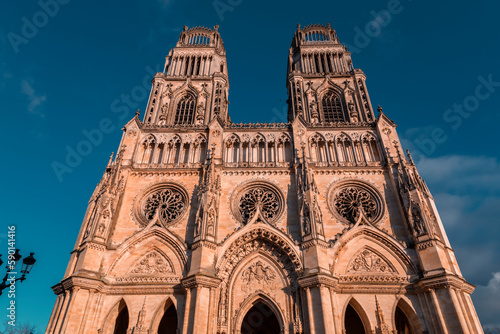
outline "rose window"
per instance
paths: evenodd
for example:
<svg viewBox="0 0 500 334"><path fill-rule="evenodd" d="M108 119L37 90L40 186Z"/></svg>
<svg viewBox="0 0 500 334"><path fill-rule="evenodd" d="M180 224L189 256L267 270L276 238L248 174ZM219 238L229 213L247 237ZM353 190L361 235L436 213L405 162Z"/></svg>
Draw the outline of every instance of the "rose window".
<svg viewBox="0 0 500 334"><path fill-rule="evenodd" d="M233 211L235 214L236 218L245 224L252 219L258 210L264 219L268 222L273 222L280 216L283 211L283 198L278 190L267 184L255 184L245 188L239 192L233 205Z"/></svg>
<svg viewBox="0 0 500 334"><path fill-rule="evenodd" d="M140 204L139 210L139 215L142 221L147 224L152 221L157 219L161 224L165 226L174 222L181 218L187 209L186 200L187 197L184 191L173 185L167 185L169 186L164 186L159 189L157 188L147 193L144 197Z"/></svg>
<svg viewBox="0 0 500 334"><path fill-rule="evenodd" d="M337 216L346 222L351 223L355 223L362 211L368 220L372 222L379 219L382 213L382 203L379 196L374 191L363 185L359 185L347 185L336 189L332 195L332 203L331 207Z"/></svg>

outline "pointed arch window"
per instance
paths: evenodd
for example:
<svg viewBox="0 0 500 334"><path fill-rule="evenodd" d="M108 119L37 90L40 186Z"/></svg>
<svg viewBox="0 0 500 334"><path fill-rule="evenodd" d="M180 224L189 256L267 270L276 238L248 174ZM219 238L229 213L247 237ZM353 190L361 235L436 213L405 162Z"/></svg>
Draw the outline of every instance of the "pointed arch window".
<svg viewBox="0 0 500 334"><path fill-rule="evenodd" d="M196 102L194 97L190 94L186 94L185 96L180 99L177 105L175 117L174 124L193 124L195 109Z"/></svg>
<svg viewBox="0 0 500 334"><path fill-rule="evenodd" d="M322 100L323 122L340 122L345 121L344 115L340 98L338 94L332 91L328 91L324 96Z"/></svg>

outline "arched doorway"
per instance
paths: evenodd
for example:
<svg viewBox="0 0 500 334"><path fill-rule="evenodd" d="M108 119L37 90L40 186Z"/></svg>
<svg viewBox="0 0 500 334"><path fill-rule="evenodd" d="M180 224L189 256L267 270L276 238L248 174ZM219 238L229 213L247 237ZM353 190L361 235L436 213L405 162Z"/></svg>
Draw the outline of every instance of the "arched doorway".
<svg viewBox="0 0 500 334"><path fill-rule="evenodd" d="M413 334L410 325L409 321L405 314L400 308L399 305L396 309L395 315L395 319L396 333L399 334Z"/></svg>
<svg viewBox="0 0 500 334"><path fill-rule="evenodd" d="M177 325L178 323L177 312L173 303L165 311L158 328L158 334L176 334L177 332Z"/></svg>
<svg viewBox="0 0 500 334"><path fill-rule="evenodd" d="M360 317L354 308L349 304L346 309L344 325L346 334L365 334L365 331L363 323Z"/></svg>
<svg viewBox="0 0 500 334"><path fill-rule="evenodd" d="M129 316L128 309L126 305L124 305L124 307L120 310L115 322L114 330L113 334L127 334L127 330L129 325Z"/></svg>
<svg viewBox="0 0 500 334"><path fill-rule="evenodd" d="M263 303L262 302L258 302L248 311L243 320L241 328L241 334L280 334L281 332L280 325L277 317L270 307Z"/></svg>

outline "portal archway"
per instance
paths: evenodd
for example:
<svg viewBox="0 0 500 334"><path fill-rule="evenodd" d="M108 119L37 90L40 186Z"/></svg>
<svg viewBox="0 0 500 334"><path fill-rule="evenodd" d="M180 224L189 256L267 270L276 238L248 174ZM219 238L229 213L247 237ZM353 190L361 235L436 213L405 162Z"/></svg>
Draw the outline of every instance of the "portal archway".
<svg viewBox="0 0 500 334"><path fill-rule="evenodd" d="M126 334L128 329L129 323L129 315L127 306L125 305L121 310L118 315L115 321L115 324L113 334Z"/></svg>
<svg viewBox="0 0 500 334"><path fill-rule="evenodd" d="M366 334L363 322L362 322L361 318L353 307L349 304L348 305L345 312L344 323L345 333L348 334Z"/></svg>
<svg viewBox="0 0 500 334"><path fill-rule="evenodd" d="M173 303L165 310L165 311L163 316L158 327L158 329L157 333L160 334L176 334L177 332L177 327L178 321L177 312Z"/></svg>
<svg viewBox="0 0 500 334"><path fill-rule="evenodd" d="M401 309L399 306L396 308L395 315L395 323L396 333L399 334L413 334L410 323L406 315Z"/></svg>
<svg viewBox="0 0 500 334"><path fill-rule="evenodd" d="M254 306L249 309L244 318L241 327L241 334L277 334L281 333L281 327L277 316L269 306L262 302L256 302Z"/></svg>

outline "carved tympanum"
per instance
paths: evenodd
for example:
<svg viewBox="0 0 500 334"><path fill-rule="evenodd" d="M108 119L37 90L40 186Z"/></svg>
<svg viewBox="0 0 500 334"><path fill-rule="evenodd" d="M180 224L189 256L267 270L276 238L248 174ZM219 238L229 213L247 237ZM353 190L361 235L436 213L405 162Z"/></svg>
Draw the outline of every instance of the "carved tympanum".
<svg viewBox="0 0 500 334"><path fill-rule="evenodd" d="M372 272L379 273L393 273L394 271L387 262L378 255L371 251L367 249L357 255L350 263L348 271L351 272Z"/></svg>
<svg viewBox="0 0 500 334"><path fill-rule="evenodd" d="M162 274L173 273L173 270L169 262L161 255L157 252L153 251L144 256L134 267L131 272L135 274Z"/></svg>
<svg viewBox="0 0 500 334"><path fill-rule="evenodd" d="M270 284L271 282L276 276L268 266L264 266L261 261L257 261L257 262L253 264L242 273L243 280L248 286L255 282L261 283Z"/></svg>

